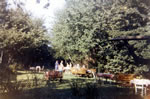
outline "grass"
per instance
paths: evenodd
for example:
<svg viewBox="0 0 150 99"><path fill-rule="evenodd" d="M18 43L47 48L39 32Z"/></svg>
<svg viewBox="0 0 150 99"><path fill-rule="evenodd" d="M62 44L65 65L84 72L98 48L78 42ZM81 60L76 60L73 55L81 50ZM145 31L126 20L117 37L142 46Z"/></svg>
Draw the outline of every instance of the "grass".
<svg viewBox="0 0 150 99"><path fill-rule="evenodd" d="M0 95L0 99L140 99L142 98L138 95L135 95L134 93L134 89L132 88L121 87L116 85L115 83L109 83L104 81L104 82L95 83L94 79L92 78L88 78L75 76L71 74L64 74L62 82L56 81L52 81L46 82L48 81L44 80L44 72L38 73L34 73L27 71L18 71L17 76L17 81L20 81L24 83L27 85L24 89L17 93L4 93Z"/></svg>

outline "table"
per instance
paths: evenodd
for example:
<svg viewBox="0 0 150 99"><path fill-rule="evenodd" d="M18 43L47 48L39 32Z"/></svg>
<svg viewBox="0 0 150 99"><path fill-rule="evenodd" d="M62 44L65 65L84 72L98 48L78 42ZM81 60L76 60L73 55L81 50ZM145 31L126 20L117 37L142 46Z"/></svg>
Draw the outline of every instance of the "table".
<svg viewBox="0 0 150 99"><path fill-rule="evenodd" d="M97 73L97 77L102 77L106 79L113 79L114 75L109 73Z"/></svg>
<svg viewBox="0 0 150 99"><path fill-rule="evenodd" d="M100 78L104 78L106 81L107 83L108 79L113 80L114 76L113 74L107 73L97 73L97 78L99 78L98 81L100 81ZM111 82L110 81L110 83L111 83Z"/></svg>
<svg viewBox="0 0 150 99"><path fill-rule="evenodd" d="M132 84L134 84L135 90L136 95L137 94L137 90L140 89L141 89L141 94L142 96L146 95L147 87L149 84L150 86L150 80L148 79L134 79L129 82Z"/></svg>

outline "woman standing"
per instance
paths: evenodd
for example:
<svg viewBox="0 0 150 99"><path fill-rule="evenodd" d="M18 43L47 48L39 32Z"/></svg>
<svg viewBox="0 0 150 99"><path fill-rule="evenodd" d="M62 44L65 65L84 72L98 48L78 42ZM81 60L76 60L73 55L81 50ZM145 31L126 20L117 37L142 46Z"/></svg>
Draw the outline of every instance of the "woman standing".
<svg viewBox="0 0 150 99"><path fill-rule="evenodd" d="M58 71L63 72L64 68L63 61L61 61L59 66L58 67Z"/></svg>
<svg viewBox="0 0 150 99"><path fill-rule="evenodd" d="M55 71L59 70L58 69L58 65L59 66L58 60L56 60L55 65Z"/></svg>

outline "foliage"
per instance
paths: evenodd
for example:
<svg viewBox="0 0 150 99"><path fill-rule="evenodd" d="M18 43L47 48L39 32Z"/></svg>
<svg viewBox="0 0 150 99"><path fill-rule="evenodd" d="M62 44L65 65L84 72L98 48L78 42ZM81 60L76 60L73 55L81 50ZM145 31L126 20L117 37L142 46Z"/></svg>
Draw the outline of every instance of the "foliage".
<svg viewBox="0 0 150 99"><path fill-rule="evenodd" d="M108 44L107 43L108 36L106 32L104 31L105 29L105 25L101 23L103 23L104 22L102 18L102 14L100 11L103 11L101 8L101 7L97 9L101 10L99 11L94 8L94 7L96 4L94 2L90 1L83 1L79 3L78 2L80 1L77 0L75 1L70 1L67 6L66 10L64 11L62 15L60 15L57 22L54 27L53 32L52 44L54 47L58 52L58 54L62 56L75 62L78 61L78 62L86 59L87 60L92 60L94 55L94 57L96 57L97 49L99 50L101 49L105 49Z"/></svg>
<svg viewBox="0 0 150 99"><path fill-rule="evenodd" d="M81 90L83 86L83 85L76 81L74 81L71 83L70 84L72 95L76 96L80 96L81 97L83 93L82 94Z"/></svg>
<svg viewBox="0 0 150 99"><path fill-rule="evenodd" d="M81 97L85 96L86 98L87 99L92 99L90 98L97 99L98 99L99 94L98 93L98 86L96 84L90 83L85 83L85 86L84 84L79 82L79 78L78 80L73 81L70 85L72 95L75 96Z"/></svg>
<svg viewBox="0 0 150 99"><path fill-rule="evenodd" d="M0 3L0 51L0 87L2 92L6 93L19 94L17 93L22 92L23 89L28 86L29 87L31 86L30 83L25 84L21 82L18 82L16 76L16 69L18 69L26 66L31 65L36 62L38 62L37 63L42 61L44 63L42 58L45 57L43 58L49 57L49 50L47 44L49 41L46 34L47 30L43 27L43 23L42 20L38 19L32 19L29 14L28 14L21 9L20 8L12 9L8 9L8 6L6 0L1 0ZM33 82L34 86L38 85L39 81L38 83L36 76ZM44 53L43 57L41 57L41 52L42 54ZM39 60L35 59L39 58Z"/></svg>
<svg viewBox="0 0 150 99"><path fill-rule="evenodd" d="M149 36L149 21L148 16L149 10L148 6L147 6L142 2L140 0L134 1L131 0L122 5L115 5L111 7L110 11L107 12L108 16L108 21L110 28L110 29L108 32L111 37L131 36ZM117 68L115 69L120 72L123 71L124 73L129 72L133 72L140 73L143 71L148 71L149 69L145 66L147 65L148 67L149 63L149 60L148 55L150 54L149 51L147 51L150 45L149 45L148 41L122 41L118 42L113 42L114 48L115 50L111 56L107 63L107 68L109 68L109 70ZM144 50L144 53L147 53L147 55L144 55L143 52Z"/></svg>
<svg viewBox="0 0 150 99"><path fill-rule="evenodd" d="M42 50L39 48L48 43L49 43L46 33L46 29L43 26L43 22L39 19L33 19L25 12L21 9L20 8L12 9L6 9L7 5L6 6L1 8L1 9L5 9L2 13L1 11L2 15L0 17L2 22L0 25L1 26L0 31L0 36L1 34L0 41L0 51L3 53L2 59L1 67L7 65L15 63L19 63L23 64L28 65L32 63L32 59L35 55L31 52L33 52L37 50ZM4 17L3 15L4 13ZM6 4L6 1L5 2Z"/></svg>
<svg viewBox="0 0 150 99"><path fill-rule="evenodd" d="M43 74L35 74L38 78L39 76L38 82L42 82L37 84L39 85L37 87L33 85L32 80L34 80L34 75L33 73L33 78L31 73L27 73L26 71L19 71L17 76L19 76L18 82L11 86L19 85L22 90L19 89L19 93L17 92L12 94L4 93L0 94L0 98L3 99L52 99L50 98L57 99L79 99L77 98L87 99L87 97L91 99L91 98L100 99L127 99L125 98L132 99L142 99L142 97L140 97L140 94L136 94L136 96L133 90L135 89L125 87L121 87L117 85L115 86L116 85L107 84L103 86L104 85L99 85L98 83L94 83L93 85L93 79L90 79L77 77L70 75L65 75L65 80L61 83L60 83L56 81L50 83L50 86L45 86L45 82L42 78ZM82 96L76 96L72 94L72 90L69 85L71 83L75 83L78 85L79 91ZM98 96L92 96L92 94L98 94ZM28 74L30 79L26 78L26 77ZM90 94L87 94L91 91L92 91ZM20 84L17 84L19 83L20 82ZM91 90L95 90L93 91ZM9 97L6 97L7 96Z"/></svg>
<svg viewBox="0 0 150 99"><path fill-rule="evenodd" d="M98 66L101 72L102 71L108 70L114 73L119 72L129 73L134 72L138 72L138 73L143 71L148 70L147 67L149 59L149 46L148 41L120 41L116 42L114 41L110 41L111 38L123 36L149 36L149 20L148 15L149 11L146 2L149 1L133 0L119 0L115 2L115 0L111 2L102 2L98 0L81 0L83 1L75 0L67 0L66 8L57 15L58 17L56 22L53 28L52 44L56 51L57 56L61 56L74 62L88 63L91 66Z"/></svg>
<svg viewBox="0 0 150 99"><path fill-rule="evenodd" d="M95 84L87 83L85 89L85 93L84 94L86 95L86 99L98 99L99 95L98 86Z"/></svg>

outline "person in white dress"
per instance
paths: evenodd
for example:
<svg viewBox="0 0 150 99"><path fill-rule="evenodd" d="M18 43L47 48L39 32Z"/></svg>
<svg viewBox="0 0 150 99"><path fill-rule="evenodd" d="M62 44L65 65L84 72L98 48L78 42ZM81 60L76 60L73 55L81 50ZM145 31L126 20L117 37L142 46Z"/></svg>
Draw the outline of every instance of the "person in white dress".
<svg viewBox="0 0 150 99"><path fill-rule="evenodd" d="M61 61L59 66L58 67L58 71L63 72L64 68L63 61Z"/></svg>

